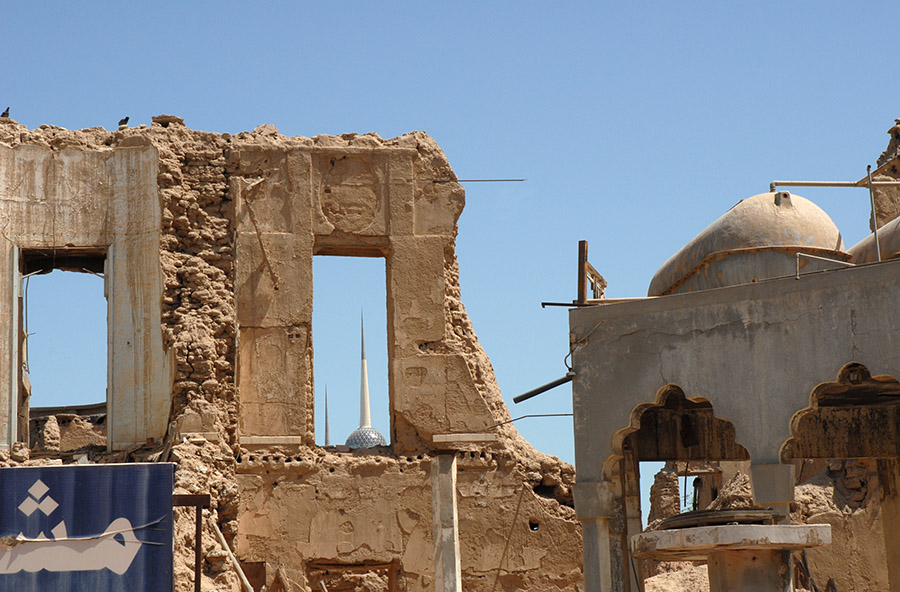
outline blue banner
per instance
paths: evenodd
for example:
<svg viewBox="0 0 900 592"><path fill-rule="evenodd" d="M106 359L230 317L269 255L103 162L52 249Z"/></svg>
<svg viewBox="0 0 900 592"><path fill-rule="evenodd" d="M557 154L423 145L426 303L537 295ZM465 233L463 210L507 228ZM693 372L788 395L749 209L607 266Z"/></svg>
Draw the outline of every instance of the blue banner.
<svg viewBox="0 0 900 592"><path fill-rule="evenodd" d="M174 464L153 463L0 468L0 591L30 592L71 591L171 592L173 588L173 522L172 497L174 482Z"/></svg>

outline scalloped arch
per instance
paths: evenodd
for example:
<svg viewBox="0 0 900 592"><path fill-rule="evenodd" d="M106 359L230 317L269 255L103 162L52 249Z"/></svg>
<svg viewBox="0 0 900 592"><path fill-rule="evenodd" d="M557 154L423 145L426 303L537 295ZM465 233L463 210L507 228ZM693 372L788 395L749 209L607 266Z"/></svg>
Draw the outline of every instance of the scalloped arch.
<svg viewBox="0 0 900 592"><path fill-rule="evenodd" d="M687 397L681 387L677 384L669 383L660 388L655 395L654 402L645 402L634 407L631 412L628 425L616 431L613 435L613 454L604 461L603 472L609 478L613 473L616 462L624 456L625 441L631 434L640 433L643 427L650 429L642 424L648 411L656 410L667 411L681 418L688 417L701 420L684 423L679 419L677 427L667 424L667 428L676 431L682 444L688 444L695 439L694 443L683 448L691 448L698 445L708 453L704 458L711 460L723 459L723 451L727 451L726 458L731 459L736 456L742 459L749 459L749 454L746 448L736 440L734 424L726 418L716 416L711 402L705 397ZM704 439L704 432L710 432L724 436L724 445L716 447L716 453L710 453L711 446ZM671 458L671 460L697 460L696 453L679 458ZM638 450L639 460L660 460L657 458L642 458Z"/></svg>
<svg viewBox="0 0 900 592"><path fill-rule="evenodd" d="M884 374L873 376L867 366L854 360L841 367L835 380L818 384L811 392L808 406L795 412L790 421L791 436L782 443L780 454L783 463L796 458L876 458L900 454L896 443L900 434L900 382L893 376Z"/></svg>

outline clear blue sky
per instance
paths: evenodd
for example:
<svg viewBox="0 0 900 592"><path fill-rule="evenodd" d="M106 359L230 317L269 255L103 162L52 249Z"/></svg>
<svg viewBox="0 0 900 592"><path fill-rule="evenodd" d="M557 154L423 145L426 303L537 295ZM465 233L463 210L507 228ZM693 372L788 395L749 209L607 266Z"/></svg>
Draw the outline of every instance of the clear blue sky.
<svg viewBox="0 0 900 592"><path fill-rule="evenodd" d="M526 184L469 184L458 242L463 300L513 414L571 412L571 391L567 386L515 407L511 397L563 375L567 341L566 309L541 309L540 302L574 298L576 241L588 239L592 264L607 277L610 297L643 296L653 272L675 251L740 199L766 190L771 179L858 180L887 144L886 131L900 115L900 82L892 72L899 8L896 3L788 2L533 3L311 2L206 3L20 2L3 4L1 108L10 105L12 117L32 128L47 122L72 129L101 125L111 129L126 114L136 126L163 112L182 116L191 128L233 133L271 122L285 135L378 131L384 138L423 129L439 142L460 178L525 177ZM316 331L317 394L329 383L333 440L342 440L357 421L359 311L366 308L373 398L385 390L383 270L376 267L370 296L342 269L316 269L316 327L330 323L328 331ZM867 193L859 190L797 190L830 213L851 245L867 232ZM571 419L523 419L518 428L540 449L573 462ZM105 385L80 387L60 363L66 354L47 354L51 370L68 390L101 391ZM330 288L327 312L318 287ZM66 298L68 310L82 310L79 302Z"/></svg>

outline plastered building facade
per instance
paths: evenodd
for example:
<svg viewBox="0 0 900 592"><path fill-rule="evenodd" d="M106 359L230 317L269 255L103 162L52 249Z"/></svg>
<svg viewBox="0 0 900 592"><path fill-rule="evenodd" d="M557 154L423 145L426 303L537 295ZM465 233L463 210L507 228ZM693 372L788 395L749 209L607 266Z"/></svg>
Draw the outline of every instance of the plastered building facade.
<svg viewBox="0 0 900 592"><path fill-rule="evenodd" d="M420 131L387 141L373 134L287 138L270 125L233 136L189 130L178 117L158 116L151 127L70 131L48 125L31 131L9 119L0 120L0 331L0 462L11 465L51 462L176 461L176 492L211 494L211 514L255 589L307 590L324 583L329 590L432 590L445 584L435 568L436 458L454 459L461 587L466 590L575 590L582 581L581 536L572 501L573 468L532 449L511 426L490 365L461 303L454 243L465 194L438 145ZM315 256L381 257L386 264L391 446L360 451L316 446L313 415L315 369L312 364L312 263ZM108 304L109 368L104 424L105 445L67 446L58 432L74 413L59 413L41 420L30 416L28 376L23 370L22 276L55 268L103 272ZM241 586L224 549L208 531L203 539L203 589L236 590ZM193 590L193 519L189 511L177 511L175 590ZM435 444L435 435L495 433L491 444Z"/></svg>
<svg viewBox="0 0 900 592"><path fill-rule="evenodd" d="M774 190L740 201L666 262L651 281L648 298L593 302L570 312L577 473L576 508L583 527L586 591L643 590L640 561L707 561L710 591L795 590L802 575L808 590L814 573L822 590L830 578L842 589L900 589L900 461L900 346L896 311L900 282L896 196L897 154L880 160L877 207L881 252L876 254L874 233L846 250L839 231L826 213L801 196ZM638 466L641 461L666 461L688 474L688 466L732 465L747 472L745 504L733 511L713 501L711 510L642 532ZM877 489L877 500L862 514L852 517L866 495L862 488ZM835 480L852 484L851 504L835 507L842 495ZM811 487L819 487L818 515L807 513ZM817 485L794 487L822 470Z"/></svg>

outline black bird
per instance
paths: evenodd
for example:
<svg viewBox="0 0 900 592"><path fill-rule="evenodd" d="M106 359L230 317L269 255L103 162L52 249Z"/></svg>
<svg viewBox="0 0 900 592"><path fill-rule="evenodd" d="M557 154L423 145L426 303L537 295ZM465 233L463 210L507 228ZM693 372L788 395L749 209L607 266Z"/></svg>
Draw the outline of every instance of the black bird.
<svg viewBox="0 0 900 592"><path fill-rule="evenodd" d="M0 116L1 117L7 118L9 117L10 109L11 108L7 107Z"/></svg>
<svg viewBox="0 0 900 592"><path fill-rule="evenodd" d="M127 125L129 120L129 117L127 116L119 120L118 125L120 126Z"/></svg>

